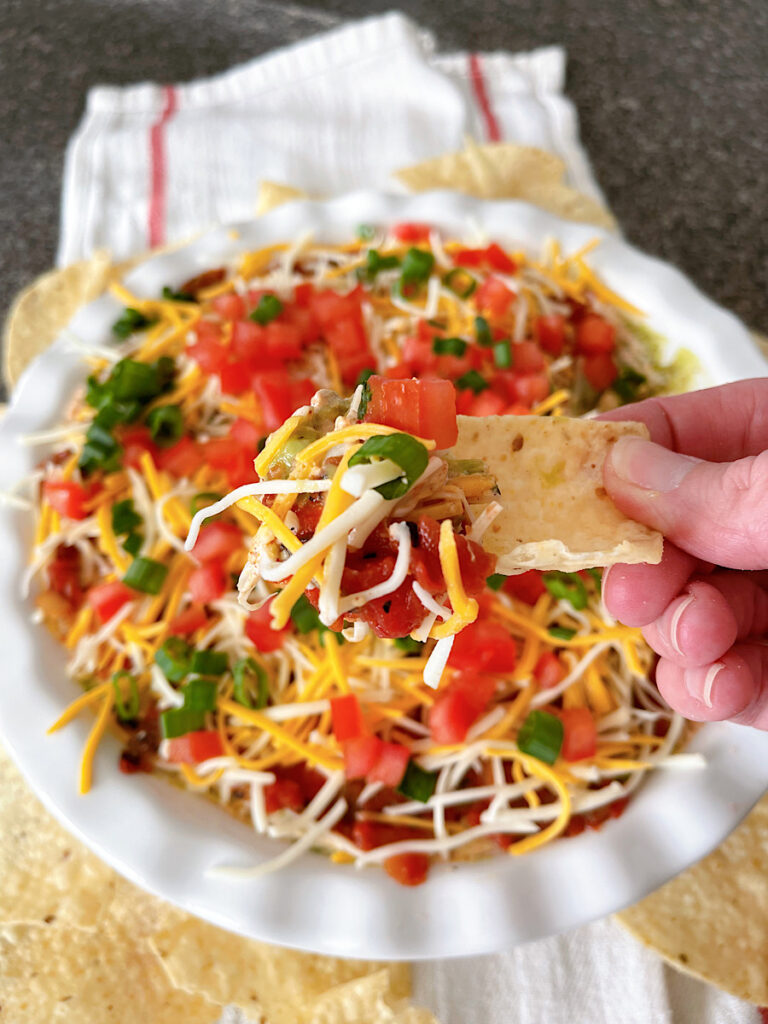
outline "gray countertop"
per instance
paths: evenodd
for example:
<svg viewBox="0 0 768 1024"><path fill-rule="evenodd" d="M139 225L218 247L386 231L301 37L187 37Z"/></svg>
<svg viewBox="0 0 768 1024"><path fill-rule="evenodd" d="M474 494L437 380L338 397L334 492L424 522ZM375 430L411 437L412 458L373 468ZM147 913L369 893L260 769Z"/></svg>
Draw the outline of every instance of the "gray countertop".
<svg viewBox="0 0 768 1024"><path fill-rule="evenodd" d="M673 0L465 0L417 0L402 6L413 19L435 32L440 48L517 51L551 43L563 43L569 55L567 90L579 110L583 139L600 182L630 241L680 266L706 291L753 326L768 329L768 73L768 7L763 0L734 0L724 3ZM81 115L86 90L93 84L149 80L176 81L211 73L350 18L391 8L380 0L310 0L301 4L237 0L0 0L0 311L4 312L14 292L52 264L57 239L60 181L65 143Z"/></svg>

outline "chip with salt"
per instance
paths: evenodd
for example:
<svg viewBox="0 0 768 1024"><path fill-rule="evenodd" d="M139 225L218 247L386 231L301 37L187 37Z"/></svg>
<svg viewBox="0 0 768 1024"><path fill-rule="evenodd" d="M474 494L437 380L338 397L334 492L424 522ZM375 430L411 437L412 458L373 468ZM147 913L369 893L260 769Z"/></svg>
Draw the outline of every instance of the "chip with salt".
<svg viewBox="0 0 768 1024"><path fill-rule="evenodd" d="M211 999L239 1006L250 1016L256 1007L273 1024L303 1024L307 1017L306 1008L330 990L345 983L383 972L387 977L387 991L393 1000L402 1000L410 993L410 971L406 964L387 964L365 961L345 960L278 948L235 936L204 922L181 916L153 934L149 940L175 986L189 992L205 992Z"/></svg>
<svg viewBox="0 0 768 1024"><path fill-rule="evenodd" d="M9 925L0 929L0 1020L15 1024L36 1024L53 1020L73 1024L212 1024L220 1018L222 1006L201 995L182 992L173 988L153 953L128 931L112 927L96 930L54 925Z"/></svg>
<svg viewBox="0 0 768 1024"><path fill-rule="evenodd" d="M662 535L626 517L616 508L602 485L602 467L609 448L622 436L648 437L647 427L636 422L611 423L565 417L508 416L472 417L458 416L459 434L451 455L458 459L483 459L496 480L500 493L497 500L502 509L483 536L483 547L498 556L497 571L502 573L531 568L570 571L617 563L660 562L662 550Z"/></svg>
<svg viewBox="0 0 768 1024"><path fill-rule="evenodd" d="M587 222L610 229L616 228L615 219L600 203L564 184L565 166L558 156L536 148L506 143L478 144L469 139L463 150L434 158L396 171L393 177L413 193L439 188L453 189L482 199L518 199L528 201L564 219Z"/></svg>
<svg viewBox="0 0 768 1024"><path fill-rule="evenodd" d="M644 943L663 955L677 967L718 986L738 997L765 1006L768 1002L768 797L764 797L737 830L714 852L637 904L617 915L619 921Z"/></svg>

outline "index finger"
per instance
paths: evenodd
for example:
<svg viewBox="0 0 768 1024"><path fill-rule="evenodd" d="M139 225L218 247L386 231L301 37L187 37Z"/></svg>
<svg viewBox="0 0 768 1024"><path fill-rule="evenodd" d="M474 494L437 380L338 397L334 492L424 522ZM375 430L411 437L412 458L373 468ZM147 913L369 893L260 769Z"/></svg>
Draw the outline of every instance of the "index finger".
<svg viewBox="0 0 768 1024"><path fill-rule="evenodd" d="M759 454L768 447L768 378L759 378L674 396L657 397L601 414L601 420L626 420L643 422L648 426L652 441L674 451L713 462L729 462L746 456Z"/></svg>

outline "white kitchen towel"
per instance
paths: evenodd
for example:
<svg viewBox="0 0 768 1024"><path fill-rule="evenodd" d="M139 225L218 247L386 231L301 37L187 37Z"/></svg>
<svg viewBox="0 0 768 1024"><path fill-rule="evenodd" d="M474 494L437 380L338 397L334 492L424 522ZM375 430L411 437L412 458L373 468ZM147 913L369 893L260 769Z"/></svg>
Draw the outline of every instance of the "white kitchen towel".
<svg viewBox="0 0 768 1024"><path fill-rule="evenodd" d="M396 168L461 147L467 134L480 141L515 141L553 151L565 161L570 185L602 199L579 141L575 108L563 94L565 54L558 46L523 54L436 54L433 38L398 13L351 24L265 56L212 78L178 85L139 84L123 88L101 86L89 92L85 115L68 148L64 179L59 264L67 264L106 246L120 260L160 244L184 239L212 224L251 217L260 179L283 181L325 196L368 185L396 189L389 176ZM433 1008L447 1024L758 1024L757 1010L675 972L610 921L603 921L557 938L491 957L419 964L414 968L417 1000Z"/></svg>
<svg viewBox="0 0 768 1024"><path fill-rule="evenodd" d="M561 155L568 169L570 184L600 200L601 196L579 142L575 110L563 94L565 58L562 48L548 47L526 54L436 54L432 37L397 12L351 24L272 53L208 79L176 85L139 84L126 87L97 87L88 94L85 114L68 147L64 176L59 265L85 258L102 246L121 260L163 243L185 239L210 225L247 218L253 215L259 179L280 180L323 196L363 187L395 188L389 176L397 168L462 147L467 134L479 141L502 139L537 146Z"/></svg>

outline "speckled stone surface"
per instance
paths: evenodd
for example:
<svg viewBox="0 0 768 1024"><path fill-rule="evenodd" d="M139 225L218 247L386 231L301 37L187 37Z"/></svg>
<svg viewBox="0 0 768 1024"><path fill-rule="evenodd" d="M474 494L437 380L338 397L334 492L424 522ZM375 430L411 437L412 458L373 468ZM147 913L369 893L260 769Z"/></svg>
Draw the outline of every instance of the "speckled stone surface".
<svg viewBox="0 0 768 1024"><path fill-rule="evenodd" d="M583 139L599 180L630 241L680 266L706 291L755 327L768 328L768 5L762 0L552 0L420 0L402 5L410 16L436 33L440 48L514 51L557 42L570 54L567 90L580 113ZM122 83L142 80L177 81L216 71L350 18L391 8L385 0L313 0L299 4L250 0L0 0L0 311L4 312L15 290L52 264L57 239L60 178L65 144L80 116L87 87L97 83Z"/></svg>

